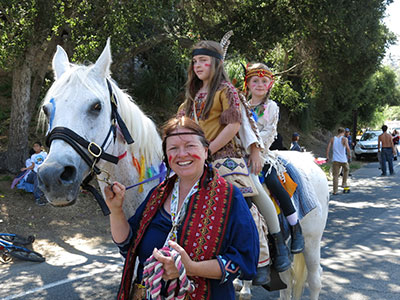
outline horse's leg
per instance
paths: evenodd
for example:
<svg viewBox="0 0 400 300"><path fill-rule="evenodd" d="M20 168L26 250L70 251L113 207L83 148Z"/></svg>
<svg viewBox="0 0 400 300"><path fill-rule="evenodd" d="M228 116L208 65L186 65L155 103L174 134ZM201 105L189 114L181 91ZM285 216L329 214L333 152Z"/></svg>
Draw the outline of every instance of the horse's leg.
<svg viewBox="0 0 400 300"><path fill-rule="evenodd" d="M322 272L322 268L320 264L320 241L321 237L316 237L307 240L308 244L304 252L304 256L306 263L308 273L307 280L309 286L310 294L310 300L317 300L319 296L322 286L321 280Z"/></svg>
<svg viewBox="0 0 400 300"><path fill-rule="evenodd" d="M251 298L251 288L252 284L251 281L244 280L243 282L243 286L241 290L240 291L239 296L239 300L250 300Z"/></svg>
<svg viewBox="0 0 400 300"><path fill-rule="evenodd" d="M289 300L292 298L293 282L292 273L291 275L292 270L291 268L285 272L279 273L281 279L287 286L287 288L285 289L280 290L280 300Z"/></svg>

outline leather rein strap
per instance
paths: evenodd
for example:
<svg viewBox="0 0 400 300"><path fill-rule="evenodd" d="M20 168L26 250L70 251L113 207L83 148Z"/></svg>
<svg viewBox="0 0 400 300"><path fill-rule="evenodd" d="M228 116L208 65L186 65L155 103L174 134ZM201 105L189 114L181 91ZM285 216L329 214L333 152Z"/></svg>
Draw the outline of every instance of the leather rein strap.
<svg viewBox="0 0 400 300"><path fill-rule="evenodd" d="M118 112L118 107L117 100L112 90L112 86L108 79L106 79L107 85L109 92L111 107L111 125L107 135L101 146L100 146L94 142L89 142L78 134L68 128L59 126L52 129L50 133L47 135L46 144L50 148L52 140L61 139L67 143L77 152L90 168L90 173L83 181L81 185L82 188L91 192L97 201L101 208L103 213L105 216L110 214L110 212L101 193L89 183L93 178L94 174L98 175L103 171L96 166L98 160L102 159L117 165L119 158L116 156L105 153L104 148L111 134L113 134L114 143L116 139L116 125L117 123L127 143L131 144L134 142L130 133Z"/></svg>

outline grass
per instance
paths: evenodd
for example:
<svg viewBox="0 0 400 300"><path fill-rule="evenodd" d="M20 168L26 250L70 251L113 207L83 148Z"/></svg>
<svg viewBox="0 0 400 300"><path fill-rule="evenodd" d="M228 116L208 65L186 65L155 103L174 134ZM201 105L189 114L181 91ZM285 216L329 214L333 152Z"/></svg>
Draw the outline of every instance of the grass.
<svg viewBox="0 0 400 300"><path fill-rule="evenodd" d="M0 181L12 181L13 179L13 177L9 175L5 175L0 177Z"/></svg>
<svg viewBox="0 0 400 300"><path fill-rule="evenodd" d="M332 180L332 176L331 172L332 162L328 162L328 163L321 165L322 170L324 171L329 180ZM351 161L349 165L350 169L349 173L351 173L361 168L361 167L365 164L359 161Z"/></svg>

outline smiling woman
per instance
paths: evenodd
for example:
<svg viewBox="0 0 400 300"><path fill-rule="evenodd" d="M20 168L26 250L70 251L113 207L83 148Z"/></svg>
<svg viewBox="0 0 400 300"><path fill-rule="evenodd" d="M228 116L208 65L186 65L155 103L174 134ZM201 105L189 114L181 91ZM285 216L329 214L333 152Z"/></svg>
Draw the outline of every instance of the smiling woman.
<svg viewBox="0 0 400 300"><path fill-rule="evenodd" d="M111 211L110 220L112 236L126 259L118 299L128 299L132 292L137 299L149 299L149 292L153 300L160 294L171 297L175 295L175 287L186 275L194 282L195 290L179 290L184 294L190 293L191 299L235 299L235 293L232 281L239 275L244 279L252 279L256 272L259 249L257 230L244 198L238 189L227 182L214 171L209 163L209 144L201 128L189 118L184 117L177 119L172 119L163 127L163 144L164 160L169 170L175 172L174 176L166 178L164 182L151 191L145 201L138 209L134 216L127 220L122 211L125 187L115 182L112 192L109 186L105 191L108 205ZM137 256L139 261L134 291L130 290ZM173 257L182 263L178 270ZM142 285L144 279L148 295ZM153 281L152 276L163 279Z"/></svg>

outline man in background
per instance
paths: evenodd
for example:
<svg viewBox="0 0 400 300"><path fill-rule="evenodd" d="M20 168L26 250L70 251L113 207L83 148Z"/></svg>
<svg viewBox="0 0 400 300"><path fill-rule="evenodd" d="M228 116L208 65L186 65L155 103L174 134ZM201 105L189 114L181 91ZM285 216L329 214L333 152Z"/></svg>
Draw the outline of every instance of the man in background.
<svg viewBox="0 0 400 300"><path fill-rule="evenodd" d="M383 133L378 137L378 156L380 152L381 158L381 164L382 176L386 176L387 175L386 168L386 161L388 162L390 175L394 175L393 162L393 156L396 155L396 149L395 149L392 136L388 133L387 132L388 127L385 125L383 125L382 128Z"/></svg>
<svg viewBox="0 0 400 300"><path fill-rule="evenodd" d="M292 141L291 145L290 150L295 151L300 151L300 152L302 151L300 145L298 144L299 138L300 138L298 133L296 132L294 133L293 133L292 137Z"/></svg>
<svg viewBox="0 0 400 300"><path fill-rule="evenodd" d="M330 149L332 148L332 162L333 184L333 195L338 195L338 179L340 172L341 167L343 171L342 187L348 190L347 180L349 172L349 165L348 160L350 159L351 151L348 143L348 139L344 136L345 132L345 128L339 128L336 136L332 138L328 144L327 148L326 153L327 160L329 160ZM347 156L345 155L347 151Z"/></svg>

